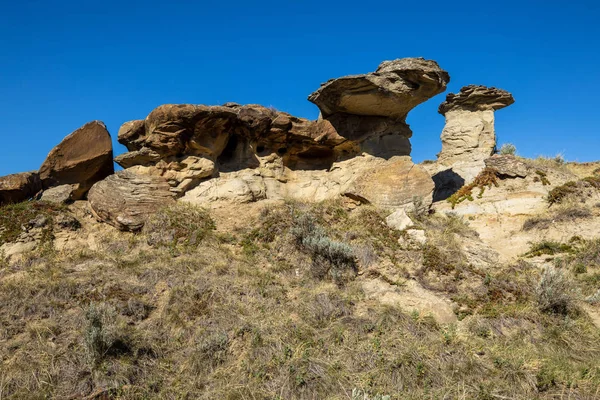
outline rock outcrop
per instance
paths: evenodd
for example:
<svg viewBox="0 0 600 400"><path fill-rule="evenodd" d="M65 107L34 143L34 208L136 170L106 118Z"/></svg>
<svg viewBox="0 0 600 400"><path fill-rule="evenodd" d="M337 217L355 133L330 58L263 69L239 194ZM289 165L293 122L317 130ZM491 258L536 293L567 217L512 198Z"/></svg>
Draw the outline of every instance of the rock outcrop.
<svg viewBox="0 0 600 400"><path fill-rule="evenodd" d="M445 89L450 76L434 62L421 59L402 59L382 63L376 72L330 80L308 98L321 109L322 115L317 121L311 121L258 105L242 105L231 103L220 106L186 105L163 105L152 111L145 120L129 121L120 128L118 139L130 151L116 158L118 164L134 173L162 177L168 182L173 193L194 202L205 203L221 200L241 202L272 198L290 197L308 200L322 200L345 194L361 197L370 202L394 207L410 203L415 195L430 202L433 185L428 175L410 160L410 139L412 132L404 120L411 109ZM399 174L393 179L391 188L372 190L378 176L369 169L376 164L382 166L387 159L390 175ZM361 170L371 178L359 176ZM399 155L402 160L390 160Z"/></svg>
<svg viewBox="0 0 600 400"><path fill-rule="evenodd" d="M37 194L42 188L41 182L37 172L22 172L24 173L13 174L1 177L0 178L0 205L20 202L31 198Z"/></svg>
<svg viewBox="0 0 600 400"><path fill-rule="evenodd" d="M112 145L111 139L105 125L99 121L91 121L64 138L62 142L53 148L40 168L39 175L44 189L62 185L72 184L76 185L71 196L74 201L83 198L92 185L114 173Z"/></svg>
<svg viewBox="0 0 600 400"><path fill-rule="evenodd" d="M446 123L441 135L442 149L438 156L437 163L428 167L436 182L436 199L442 199L448 197L466 183L470 183L485 167L484 161L494 153L496 146L496 137L494 127L494 111L508 106L514 103L512 95L507 91L491 87L470 85L462 88L458 94L448 94L445 101L439 106L439 113L445 116Z"/></svg>
<svg viewBox="0 0 600 400"><path fill-rule="evenodd" d="M174 202L170 187L163 178L150 176L137 175L128 170L120 171L97 183L89 190L88 199L92 212L98 220L105 222L121 230L130 231L138 231L143 227L147 217L162 207Z"/></svg>

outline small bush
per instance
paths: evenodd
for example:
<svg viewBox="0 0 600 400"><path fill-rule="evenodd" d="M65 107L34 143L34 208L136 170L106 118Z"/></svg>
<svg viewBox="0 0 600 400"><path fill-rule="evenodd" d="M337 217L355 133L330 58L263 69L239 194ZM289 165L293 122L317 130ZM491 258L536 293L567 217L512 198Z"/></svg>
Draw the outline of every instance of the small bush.
<svg viewBox="0 0 600 400"><path fill-rule="evenodd" d="M27 226L31 221L44 219L47 221L39 226L43 231L43 241L51 240L52 227L54 218L59 212L64 210L66 206L40 201L27 201L25 202L0 206L0 246L5 243L14 241L23 231L22 227Z"/></svg>
<svg viewBox="0 0 600 400"><path fill-rule="evenodd" d="M355 274L357 270L357 264L353 249L350 245L329 238L323 227L318 224L316 218L312 215L308 213L301 213L294 218L293 225L291 232L295 240L297 246L311 256L313 263L313 274L319 278L323 278L328 275L336 282L342 281Z"/></svg>
<svg viewBox="0 0 600 400"><path fill-rule="evenodd" d="M536 299L539 307L542 312L566 315L575 309L575 305L576 299L574 295L573 285L567 278L562 271L549 265L543 272L536 289Z"/></svg>
<svg viewBox="0 0 600 400"><path fill-rule="evenodd" d="M126 340L120 335L117 326L117 311L111 306L103 303L101 304L90 304L85 313L84 340L84 346L89 363L93 367L98 365L108 356L121 354L129 351L129 347Z"/></svg>
<svg viewBox="0 0 600 400"><path fill-rule="evenodd" d="M487 166L474 180L473 182L461 188L447 199L452 205L453 210L456 205L466 200L473 201L473 189L477 188L479 189L478 198L482 198L486 188L491 188L493 185L497 187L499 186L498 181L498 171L495 169Z"/></svg>
<svg viewBox="0 0 600 400"><path fill-rule="evenodd" d="M499 150L499 154L504 155L515 155L517 150L515 145L511 143L506 143L502 145Z"/></svg>
<svg viewBox="0 0 600 400"><path fill-rule="evenodd" d="M535 216L528 219L524 222L522 230L529 231L535 229L547 229L552 223L573 222L579 219L585 219L594 216L589 208L577 205L572 205L558 209L552 216Z"/></svg>

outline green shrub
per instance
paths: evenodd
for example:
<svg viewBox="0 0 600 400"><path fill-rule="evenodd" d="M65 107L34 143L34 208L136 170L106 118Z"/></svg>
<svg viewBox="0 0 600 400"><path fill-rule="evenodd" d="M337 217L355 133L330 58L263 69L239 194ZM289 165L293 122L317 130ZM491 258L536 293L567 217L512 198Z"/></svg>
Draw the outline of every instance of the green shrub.
<svg viewBox="0 0 600 400"><path fill-rule="evenodd" d="M577 190L577 183L573 181L570 181L562 185L554 188L548 193L546 200L550 205L557 204L561 203L565 197L576 192Z"/></svg>
<svg viewBox="0 0 600 400"><path fill-rule="evenodd" d="M348 277L348 274L354 275L357 270L357 264L353 249L351 246L345 243L331 239L326 233L323 227L318 224L315 217L308 213L301 213L295 217L291 231L297 246L310 255L313 261L313 274L319 278L323 278L328 275L334 280L338 282Z"/></svg>
<svg viewBox="0 0 600 400"><path fill-rule="evenodd" d="M466 185L461 188L446 200L452 204L452 209L454 209L456 205L466 200L473 201L473 195L472 191L477 188L479 189L478 198L482 198L486 188L491 188L493 185L497 187L499 186L498 181L498 172L495 168L487 167L480 172L480 174L470 184Z"/></svg>
<svg viewBox="0 0 600 400"><path fill-rule="evenodd" d="M99 365L105 358L109 356L122 354L130 351L128 341L125 336L120 334L117 323L117 313L114 307L104 303L98 304L90 304L86 310L85 315L85 322L83 336L84 347L89 362L92 367Z"/></svg>
<svg viewBox="0 0 600 400"><path fill-rule="evenodd" d="M516 153L516 147L514 144L510 143L504 143L500 148L498 152L502 155L515 155Z"/></svg>

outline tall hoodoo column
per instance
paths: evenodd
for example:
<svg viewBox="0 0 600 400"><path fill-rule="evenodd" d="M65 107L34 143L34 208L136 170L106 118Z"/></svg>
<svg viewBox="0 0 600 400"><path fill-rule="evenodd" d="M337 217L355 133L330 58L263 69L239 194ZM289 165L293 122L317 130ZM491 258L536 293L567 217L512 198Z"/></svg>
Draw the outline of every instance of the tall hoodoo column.
<svg viewBox="0 0 600 400"><path fill-rule="evenodd" d="M496 138L494 126L494 111L508 106L514 103L513 96L507 91L491 87L471 85L462 88L458 94L448 94L446 100L439 106L439 113L445 116L446 123L441 135L442 145L442 150L438 155L438 164L450 167L467 182L471 180L485 167L484 160L493 154L496 146Z"/></svg>

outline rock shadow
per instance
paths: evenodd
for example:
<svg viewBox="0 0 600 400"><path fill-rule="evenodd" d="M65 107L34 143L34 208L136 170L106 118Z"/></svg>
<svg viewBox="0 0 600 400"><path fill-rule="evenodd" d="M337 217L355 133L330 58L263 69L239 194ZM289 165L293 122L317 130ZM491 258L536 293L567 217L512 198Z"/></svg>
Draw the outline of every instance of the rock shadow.
<svg viewBox="0 0 600 400"><path fill-rule="evenodd" d="M436 173L432 178L434 182L435 186L433 197L433 202L441 201L445 200L458 191L465 183L465 179L455 172L454 172L452 168Z"/></svg>

